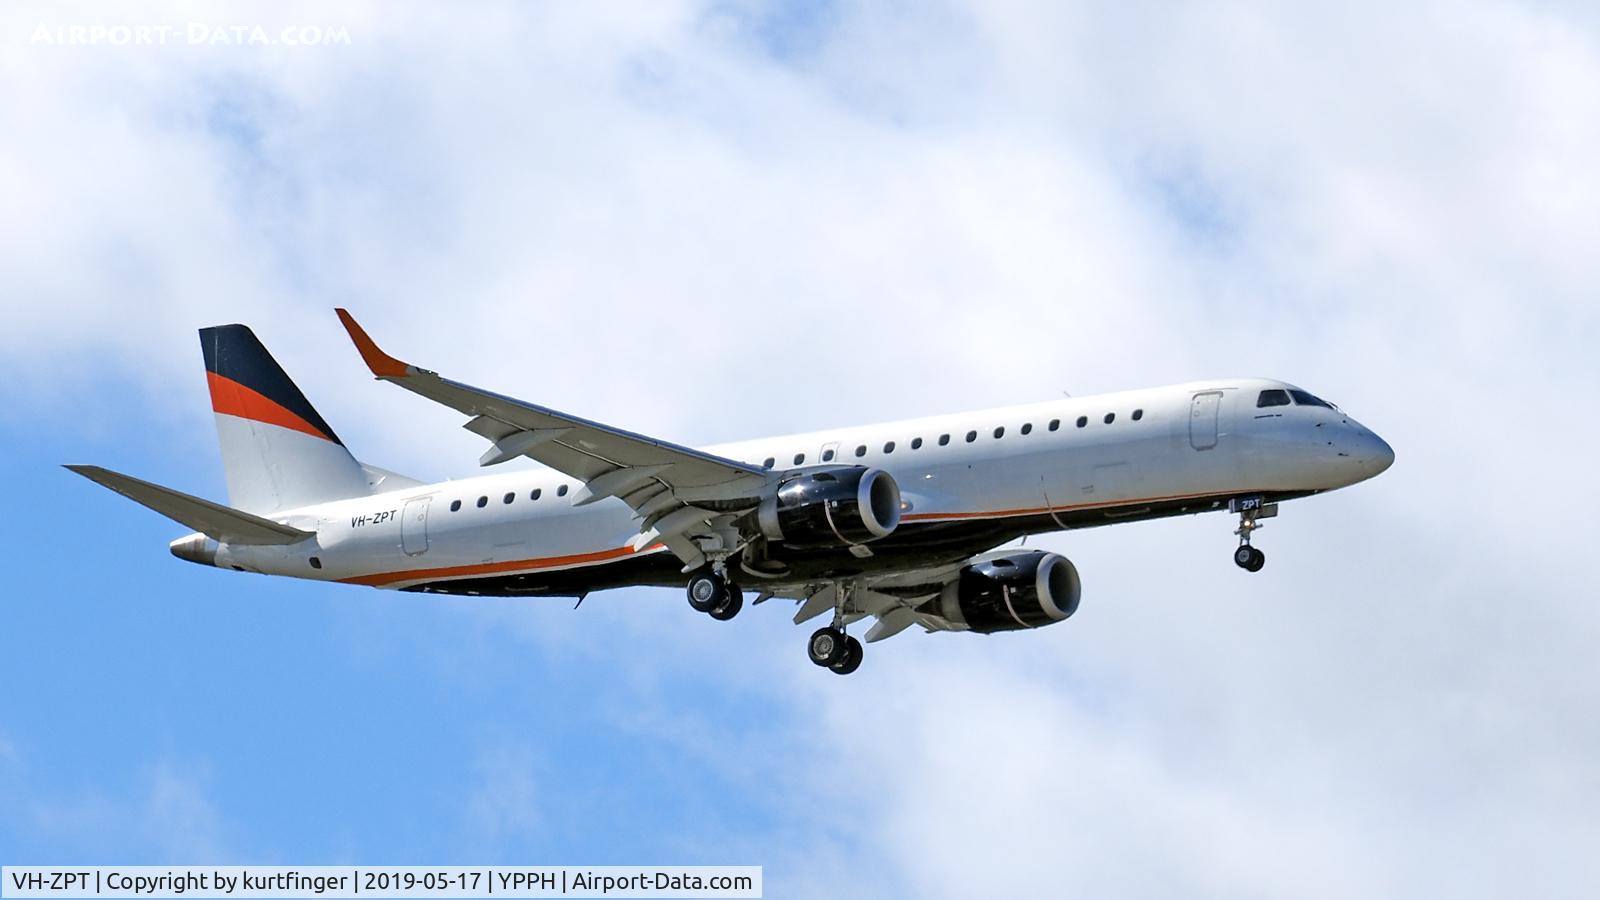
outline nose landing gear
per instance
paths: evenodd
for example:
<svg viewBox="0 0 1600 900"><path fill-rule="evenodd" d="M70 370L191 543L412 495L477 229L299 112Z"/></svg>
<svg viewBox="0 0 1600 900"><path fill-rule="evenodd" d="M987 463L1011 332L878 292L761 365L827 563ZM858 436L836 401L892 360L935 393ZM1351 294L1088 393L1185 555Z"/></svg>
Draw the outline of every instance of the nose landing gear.
<svg viewBox="0 0 1600 900"><path fill-rule="evenodd" d="M1277 504L1266 504L1261 496L1233 499L1229 504L1229 510L1240 515L1240 524L1234 533L1240 537L1240 543L1233 555L1234 563L1241 568L1253 573L1261 570L1266 562L1264 553L1251 545L1252 532L1262 526L1258 519L1276 517L1278 510Z"/></svg>
<svg viewBox="0 0 1600 900"><path fill-rule="evenodd" d="M1251 572L1259 571L1264 565L1265 557L1262 551L1247 544L1241 544L1234 553L1234 561L1239 567Z"/></svg>

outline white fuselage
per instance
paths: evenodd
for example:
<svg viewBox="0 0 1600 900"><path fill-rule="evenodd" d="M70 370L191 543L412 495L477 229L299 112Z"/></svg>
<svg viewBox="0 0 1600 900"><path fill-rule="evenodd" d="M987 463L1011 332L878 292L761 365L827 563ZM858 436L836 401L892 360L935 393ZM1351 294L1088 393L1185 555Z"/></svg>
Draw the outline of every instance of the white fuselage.
<svg viewBox="0 0 1600 900"><path fill-rule="evenodd" d="M770 438L704 448L714 455L771 467L774 477L788 469L819 465L867 465L888 471L901 488L903 530L924 523L1017 521L1021 531L1044 531L1221 508L1233 496L1297 497L1353 484L1384 471L1394 456L1383 440L1335 408L1301 404L1257 407L1260 391L1290 387L1265 379L1236 379L1171 386ZM316 533L316 540L281 546L217 547L216 565L263 573L398 588L509 574L601 569L632 557L667 553L659 544L636 547L641 522L616 497L575 507L580 482L552 470L540 468L474 477L295 509L273 518Z"/></svg>

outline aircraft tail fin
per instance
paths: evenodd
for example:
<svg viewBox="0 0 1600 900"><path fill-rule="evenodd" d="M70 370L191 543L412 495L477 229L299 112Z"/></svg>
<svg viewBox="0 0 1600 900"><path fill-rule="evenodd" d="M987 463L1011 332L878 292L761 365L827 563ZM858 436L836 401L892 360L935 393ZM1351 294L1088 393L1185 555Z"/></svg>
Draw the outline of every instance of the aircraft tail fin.
<svg viewBox="0 0 1600 900"><path fill-rule="evenodd" d="M217 541L231 544L276 545L291 544L314 536L314 532L305 531L100 467L87 465L67 465L66 468L108 488Z"/></svg>
<svg viewBox="0 0 1600 900"><path fill-rule="evenodd" d="M231 505L239 510L259 515L321 502L368 495L373 488L368 474L249 328L237 323L199 330Z"/></svg>

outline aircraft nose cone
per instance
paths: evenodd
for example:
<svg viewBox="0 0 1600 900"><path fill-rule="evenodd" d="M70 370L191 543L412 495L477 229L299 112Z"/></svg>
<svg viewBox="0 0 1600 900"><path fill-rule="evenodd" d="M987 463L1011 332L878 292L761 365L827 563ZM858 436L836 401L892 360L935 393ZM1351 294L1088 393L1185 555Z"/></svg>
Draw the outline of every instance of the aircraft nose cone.
<svg viewBox="0 0 1600 900"><path fill-rule="evenodd" d="M1378 475L1389 468L1395 460L1395 454L1391 446L1385 441L1374 433L1368 431L1364 436L1359 454L1359 458L1364 465L1371 469L1371 475Z"/></svg>

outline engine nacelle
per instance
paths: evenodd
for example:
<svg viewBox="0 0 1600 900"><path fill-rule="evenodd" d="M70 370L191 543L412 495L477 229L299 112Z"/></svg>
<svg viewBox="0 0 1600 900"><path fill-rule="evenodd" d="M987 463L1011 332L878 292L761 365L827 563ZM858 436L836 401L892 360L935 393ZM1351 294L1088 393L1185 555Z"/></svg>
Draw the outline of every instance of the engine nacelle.
<svg viewBox="0 0 1600 900"><path fill-rule="evenodd" d="M964 567L956 579L946 586L937 601L937 612L959 628L984 633L1035 628L1065 620L1077 610L1081 596L1081 582L1075 566L1060 554L1036 550L981 561Z"/></svg>
<svg viewBox="0 0 1600 900"><path fill-rule="evenodd" d="M799 549L828 549L866 543L888 535L899 525L901 513L901 497L897 482L885 471L873 468L842 466L802 470L780 482L775 493L762 501L757 513L760 530L769 540Z"/></svg>

